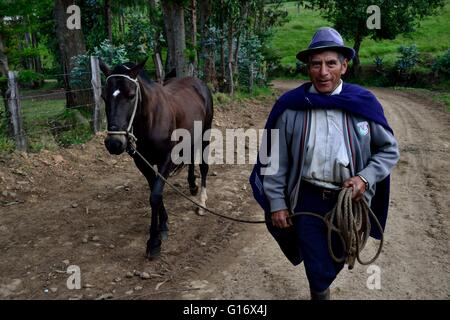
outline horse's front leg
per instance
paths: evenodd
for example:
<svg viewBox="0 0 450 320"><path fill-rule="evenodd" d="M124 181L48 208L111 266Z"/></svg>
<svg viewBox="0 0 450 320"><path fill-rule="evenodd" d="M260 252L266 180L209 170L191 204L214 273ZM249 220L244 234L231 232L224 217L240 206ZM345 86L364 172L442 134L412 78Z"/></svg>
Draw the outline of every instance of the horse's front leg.
<svg viewBox="0 0 450 320"><path fill-rule="evenodd" d="M150 237L147 242L147 248L146 252L148 258L153 258L159 256L161 249L161 240L166 240L168 232L167 221L167 215L163 201L163 197L164 181L157 175L151 188L150 202L151 210ZM158 166L159 173L166 179L168 175L170 161L166 161L162 166Z"/></svg>

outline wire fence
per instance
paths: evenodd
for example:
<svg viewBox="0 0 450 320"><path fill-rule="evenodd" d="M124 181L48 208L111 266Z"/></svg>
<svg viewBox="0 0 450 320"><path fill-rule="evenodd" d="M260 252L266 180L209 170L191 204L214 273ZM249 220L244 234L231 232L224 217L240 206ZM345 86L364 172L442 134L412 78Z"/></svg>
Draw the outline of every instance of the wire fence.
<svg viewBox="0 0 450 320"><path fill-rule="evenodd" d="M42 140L44 136L47 142L49 135L58 144L65 144L73 139L75 143L80 142L81 137L86 140L94 134L102 129L105 123L105 118L103 104L101 96L102 85L97 57L91 57L91 72L82 72L91 75L91 79L85 79L81 86L70 90L53 88L51 92L45 91L38 93L20 94L16 72L8 71L8 88L6 98L5 112L0 112L0 148L4 146L6 140L10 146L12 141L16 150L27 151L33 149L36 144L45 146ZM72 76L69 74L58 74L54 76ZM67 105L68 101L77 104L73 106Z"/></svg>
<svg viewBox="0 0 450 320"><path fill-rule="evenodd" d="M61 89L56 92L47 93L35 95L27 95L21 96L15 99L25 100L32 99L33 99L50 96L59 94L59 95L63 94L79 92L91 91L94 89L91 87L89 88L84 88L73 90L69 90L67 91L63 89Z"/></svg>

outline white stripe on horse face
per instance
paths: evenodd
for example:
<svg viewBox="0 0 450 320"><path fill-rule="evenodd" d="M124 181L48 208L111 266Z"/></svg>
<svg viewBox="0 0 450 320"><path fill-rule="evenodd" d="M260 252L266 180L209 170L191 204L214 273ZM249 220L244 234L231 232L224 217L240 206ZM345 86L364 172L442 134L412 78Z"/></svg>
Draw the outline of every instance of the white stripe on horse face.
<svg viewBox="0 0 450 320"><path fill-rule="evenodd" d="M117 97L120 93L120 90L118 89L113 93L113 97Z"/></svg>

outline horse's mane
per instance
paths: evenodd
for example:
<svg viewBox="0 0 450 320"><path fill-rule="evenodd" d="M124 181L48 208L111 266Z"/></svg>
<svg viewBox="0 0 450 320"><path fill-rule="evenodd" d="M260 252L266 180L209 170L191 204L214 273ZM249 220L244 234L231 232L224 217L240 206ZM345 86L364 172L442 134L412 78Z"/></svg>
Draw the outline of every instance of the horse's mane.
<svg viewBox="0 0 450 320"><path fill-rule="evenodd" d="M118 65L113 69L112 73L115 74L126 74L129 69L133 68L136 64L135 64L131 62L126 62L126 63L119 65ZM148 83L146 84L151 84L155 83L148 75L144 70L141 70L139 74L140 77Z"/></svg>

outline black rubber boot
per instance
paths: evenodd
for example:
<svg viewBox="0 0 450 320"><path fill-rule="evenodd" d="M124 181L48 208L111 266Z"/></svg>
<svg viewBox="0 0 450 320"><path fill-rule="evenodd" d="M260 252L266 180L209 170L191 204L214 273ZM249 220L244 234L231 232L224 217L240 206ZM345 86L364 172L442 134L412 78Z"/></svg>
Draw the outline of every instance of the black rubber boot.
<svg viewBox="0 0 450 320"><path fill-rule="evenodd" d="M313 290L309 291L311 292L311 300L330 300L330 290L328 287L325 291L321 292L314 292Z"/></svg>

